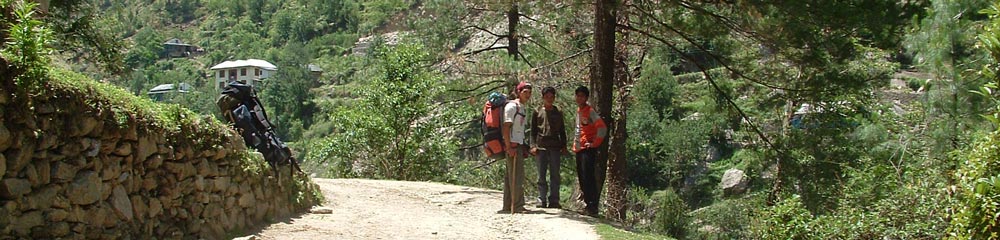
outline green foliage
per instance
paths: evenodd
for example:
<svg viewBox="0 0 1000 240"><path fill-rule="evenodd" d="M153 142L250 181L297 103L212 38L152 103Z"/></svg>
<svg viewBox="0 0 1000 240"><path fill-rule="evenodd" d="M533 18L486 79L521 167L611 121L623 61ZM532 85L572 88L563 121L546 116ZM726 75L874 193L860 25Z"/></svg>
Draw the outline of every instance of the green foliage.
<svg viewBox="0 0 1000 240"><path fill-rule="evenodd" d="M335 176L347 177L352 176L409 180L430 180L439 178L446 169L445 161L453 154L454 139L439 133L450 117L435 107L434 101L443 90L437 83L441 78L419 67L428 54L417 45L405 44L392 48L379 48L375 50L376 68L371 84L360 93L361 98L350 106L341 107L330 119L334 126L335 135L317 144L321 151L311 151L306 160L319 161L333 161Z"/></svg>
<svg viewBox="0 0 1000 240"><path fill-rule="evenodd" d="M624 230L611 225L605 224L596 224L596 230L597 234L601 236L601 239L618 240L626 240L624 239L633 240L668 240L675 239L670 237L656 234L644 233L640 233Z"/></svg>
<svg viewBox="0 0 1000 240"><path fill-rule="evenodd" d="M808 239L810 235L810 231L809 224L812 219L812 215L806 210L798 196L794 195L792 197L784 199L778 203L771 209L763 214L760 219L763 225L753 231L762 239Z"/></svg>
<svg viewBox="0 0 1000 240"><path fill-rule="evenodd" d="M691 219L687 215L689 210L686 204L672 188L667 190L655 192L651 197L651 201L659 204L659 210L654 219L653 229L657 232L665 233L677 238L684 238L686 233L686 228Z"/></svg>
<svg viewBox="0 0 1000 240"><path fill-rule="evenodd" d="M994 131L977 141L956 174L960 185L957 194L958 202L950 230L950 238L957 239L1000 239L1000 220L996 217L1000 215L1000 146L1000 131ZM995 67L997 62L1000 62L1000 49L995 46L1000 30L1000 4L994 3L991 8L982 12L990 15L990 22L985 28L980 37L982 43L993 57L990 67ZM986 68L987 77L995 84L997 68ZM981 94L991 97L996 101L992 94L991 87L986 86ZM1000 112L1000 107L997 107L992 117L993 123L997 124L996 112Z"/></svg>
<svg viewBox="0 0 1000 240"><path fill-rule="evenodd" d="M2 9L12 8L13 18L9 24L0 18L0 26L10 26L5 32L7 36L1 46L0 55L22 71L22 75L16 77L16 84L22 88L29 88L33 89L45 84L45 75L48 71L49 55L51 50L50 45L53 39L53 32L40 20L36 18L34 8L37 7L37 3L25 1L11 1L0 2Z"/></svg>

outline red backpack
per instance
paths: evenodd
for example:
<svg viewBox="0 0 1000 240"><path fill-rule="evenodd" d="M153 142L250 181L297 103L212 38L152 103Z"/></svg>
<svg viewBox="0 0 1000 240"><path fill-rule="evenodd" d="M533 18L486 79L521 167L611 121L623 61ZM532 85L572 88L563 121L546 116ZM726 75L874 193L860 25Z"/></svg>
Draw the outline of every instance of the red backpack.
<svg viewBox="0 0 1000 240"><path fill-rule="evenodd" d="M506 96L500 93L494 92L489 95L486 103L483 109L483 115L482 130L484 142L483 145L487 156L492 158L503 157L504 149L503 137L501 129L504 117L504 108L507 102Z"/></svg>

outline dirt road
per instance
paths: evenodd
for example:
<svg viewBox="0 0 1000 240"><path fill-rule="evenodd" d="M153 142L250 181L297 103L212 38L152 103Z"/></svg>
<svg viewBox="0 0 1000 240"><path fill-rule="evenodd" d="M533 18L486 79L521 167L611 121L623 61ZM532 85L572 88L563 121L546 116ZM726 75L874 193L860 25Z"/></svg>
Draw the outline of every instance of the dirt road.
<svg viewBox="0 0 1000 240"><path fill-rule="evenodd" d="M332 210L329 214L310 213L270 225L255 234L257 239L575 239L599 239L592 226L595 220L569 211L528 207L534 213L524 214L499 214L495 212L501 208L502 193L497 191L435 183L347 179L318 179L314 182L319 184L327 201L321 208Z"/></svg>

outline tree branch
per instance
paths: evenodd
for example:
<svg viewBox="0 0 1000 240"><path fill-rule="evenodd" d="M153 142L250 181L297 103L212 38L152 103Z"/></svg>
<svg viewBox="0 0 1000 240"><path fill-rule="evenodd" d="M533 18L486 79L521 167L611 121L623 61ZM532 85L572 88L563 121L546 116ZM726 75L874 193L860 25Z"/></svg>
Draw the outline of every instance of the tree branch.
<svg viewBox="0 0 1000 240"><path fill-rule="evenodd" d="M822 90L804 89L790 88L778 86L766 83L758 79L752 78L733 68L720 57L707 49L685 33L661 21L650 13L639 8L634 8L638 11L643 14L648 18L652 20L660 26L665 28L679 35L683 39L705 53L710 57L721 65L727 70L741 78L760 85L773 89L796 92L826 92ZM619 25L621 27L652 37L651 33L637 29L631 26ZM688 61L695 61L693 58ZM656 38L659 40L663 38Z"/></svg>
<svg viewBox="0 0 1000 240"><path fill-rule="evenodd" d="M493 36L500 38L505 38L509 36L507 35L503 35L497 34L489 30L479 26L475 25L471 25L463 28L461 29L463 30L471 28L479 30L487 33Z"/></svg>
<svg viewBox="0 0 1000 240"><path fill-rule="evenodd" d="M504 83L504 81L502 80L494 80L479 85L473 88L469 89L449 89L446 91L453 92L458 92L465 93L475 91L490 84L499 83Z"/></svg>
<svg viewBox="0 0 1000 240"><path fill-rule="evenodd" d="M591 52L594 48L592 47L581 51L565 57L554 62L544 65L538 67L532 68L532 71L534 71L554 66L570 59L576 58L577 57L583 54Z"/></svg>
<svg viewBox="0 0 1000 240"><path fill-rule="evenodd" d="M501 46L497 47L490 47L473 51L471 52L463 53L462 55L468 56L469 55L473 55L488 51L499 50L507 49L509 47L505 46Z"/></svg>

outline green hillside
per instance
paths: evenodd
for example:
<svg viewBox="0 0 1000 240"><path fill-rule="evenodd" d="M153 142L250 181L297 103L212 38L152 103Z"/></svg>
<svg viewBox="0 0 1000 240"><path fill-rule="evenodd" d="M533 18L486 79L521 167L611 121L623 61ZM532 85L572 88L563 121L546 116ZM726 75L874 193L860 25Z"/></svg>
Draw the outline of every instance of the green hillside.
<svg viewBox="0 0 1000 240"><path fill-rule="evenodd" d="M277 66L276 74L259 87L259 95L283 139L289 140L308 171L323 176L435 181L500 189L504 165L482 156L479 116L487 93L509 93L519 80L558 88L557 106L572 114L574 88L587 85L595 91L590 100L611 128L608 152L603 217L635 230L685 239L858 239L997 238L998 182L996 147L998 34L997 5L988 1L635 1L489 1L426 0L422 1L286 0L127 0L85 2L78 12L99 12L92 22L94 38L107 37L113 44L55 45L54 63L111 83L140 96L159 84L190 84L194 90L165 98L198 114L217 115L214 65L230 60L263 59ZM576 173L572 156L563 159L563 202L572 209ZM171 58L163 43L174 38L204 50ZM528 163L527 183L536 183L534 162ZM45 21L61 32L65 21ZM595 22L602 9L616 14ZM321 76L309 71L309 64L322 69ZM528 196L536 195L534 184L527 184ZM537 93L530 107L539 107Z"/></svg>

